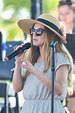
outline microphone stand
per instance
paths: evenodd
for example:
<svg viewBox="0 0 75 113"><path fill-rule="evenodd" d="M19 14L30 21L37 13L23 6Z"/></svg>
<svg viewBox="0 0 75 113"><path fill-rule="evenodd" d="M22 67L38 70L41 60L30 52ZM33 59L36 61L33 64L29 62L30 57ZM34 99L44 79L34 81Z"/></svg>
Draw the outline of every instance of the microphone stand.
<svg viewBox="0 0 75 113"><path fill-rule="evenodd" d="M55 69L55 53L54 55L55 51L55 47L58 42L56 40L55 42L51 42L49 45L51 48L52 46L52 64L51 68L52 74L52 87L51 100L51 113L53 113L54 107L54 81Z"/></svg>

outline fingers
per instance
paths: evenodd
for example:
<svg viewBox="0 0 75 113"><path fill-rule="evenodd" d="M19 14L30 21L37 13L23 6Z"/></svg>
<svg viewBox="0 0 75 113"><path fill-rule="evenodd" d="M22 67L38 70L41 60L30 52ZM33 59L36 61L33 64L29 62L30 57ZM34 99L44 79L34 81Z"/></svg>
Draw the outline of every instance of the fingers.
<svg viewBox="0 0 75 113"><path fill-rule="evenodd" d="M19 56L20 58L19 59L23 58L25 56L26 50L25 50L21 53L19 54L14 58L18 59ZM15 48L15 52L16 51L20 48L22 48L24 44L22 44L18 46Z"/></svg>
<svg viewBox="0 0 75 113"><path fill-rule="evenodd" d="M31 64L26 58L22 58L21 60L23 63L21 65L22 68L27 68L25 69L29 70L31 66L29 65Z"/></svg>
<svg viewBox="0 0 75 113"><path fill-rule="evenodd" d="M26 68L26 63L24 61L21 65L22 68Z"/></svg>
<svg viewBox="0 0 75 113"><path fill-rule="evenodd" d="M74 95L72 93L72 92L68 92L68 96Z"/></svg>
<svg viewBox="0 0 75 113"><path fill-rule="evenodd" d="M71 96L73 95L73 88L68 88L68 95Z"/></svg>

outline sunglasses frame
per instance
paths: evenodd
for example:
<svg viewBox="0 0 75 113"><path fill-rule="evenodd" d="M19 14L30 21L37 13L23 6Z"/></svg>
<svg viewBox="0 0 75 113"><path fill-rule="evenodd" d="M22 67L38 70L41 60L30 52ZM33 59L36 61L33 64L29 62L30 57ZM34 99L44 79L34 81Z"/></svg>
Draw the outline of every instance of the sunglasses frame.
<svg viewBox="0 0 75 113"><path fill-rule="evenodd" d="M33 28L30 29L30 33L32 36L35 32L36 36L41 36L44 30L45 32L45 29L41 28L35 29Z"/></svg>

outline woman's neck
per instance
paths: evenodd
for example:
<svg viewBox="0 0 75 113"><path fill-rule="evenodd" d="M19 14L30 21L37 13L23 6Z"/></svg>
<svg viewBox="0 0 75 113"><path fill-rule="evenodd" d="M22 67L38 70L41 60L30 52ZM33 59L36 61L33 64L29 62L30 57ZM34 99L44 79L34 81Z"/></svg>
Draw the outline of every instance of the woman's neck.
<svg viewBox="0 0 75 113"><path fill-rule="evenodd" d="M39 56L37 60L37 62L43 62L45 60L41 57L43 56Z"/></svg>

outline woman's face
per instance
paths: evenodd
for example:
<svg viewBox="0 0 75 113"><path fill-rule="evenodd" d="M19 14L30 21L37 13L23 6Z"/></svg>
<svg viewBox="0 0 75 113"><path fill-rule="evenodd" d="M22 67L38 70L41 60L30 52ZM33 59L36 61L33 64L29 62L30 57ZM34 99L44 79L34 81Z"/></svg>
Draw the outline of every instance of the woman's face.
<svg viewBox="0 0 75 113"><path fill-rule="evenodd" d="M44 26L40 24L35 24L33 29L31 31L33 32L31 32L33 39L33 45L39 47L41 47L43 44L45 40L47 35L46 34Z"/></svg>
<svg viewBox="0 0 75 113"><path fill-rule="evenodd" d="M58 13L59 19L63 24L68 24L72 22L73 22L73 10L71 9L70 8L68 5L64 5L58 8L58 11L59 15Z"/></svg>

